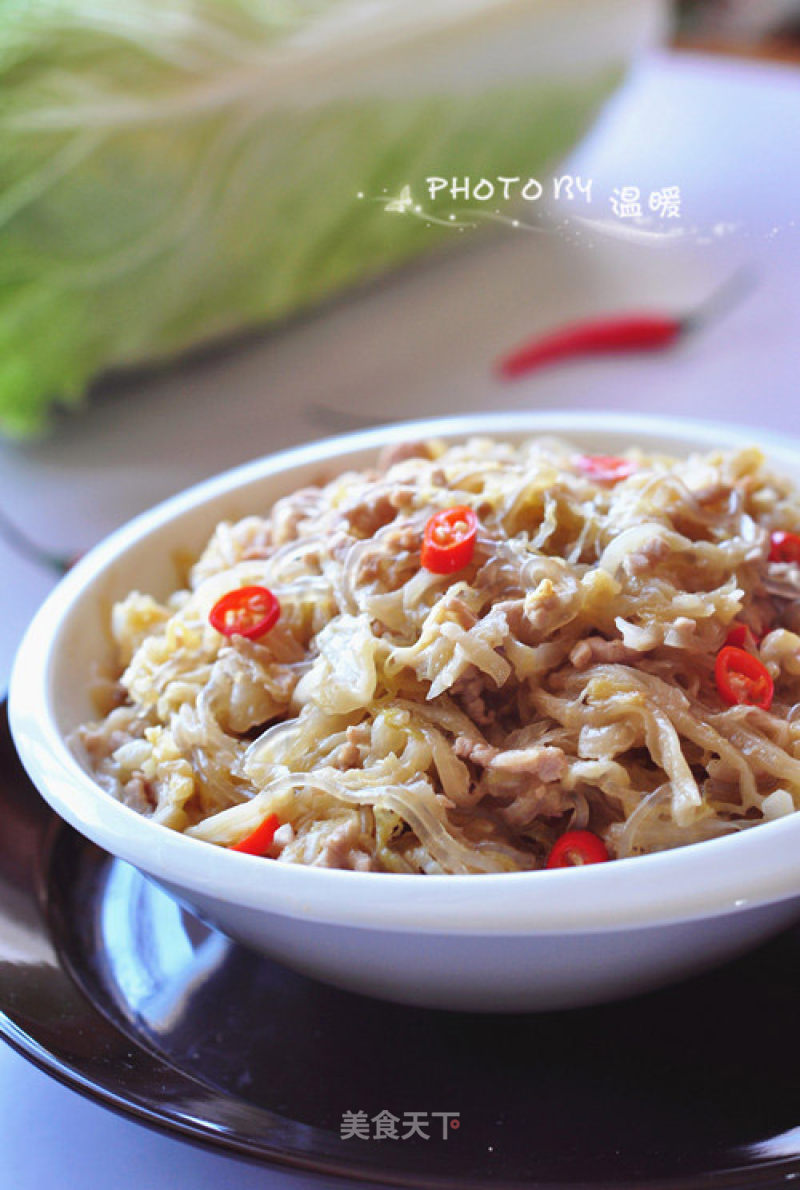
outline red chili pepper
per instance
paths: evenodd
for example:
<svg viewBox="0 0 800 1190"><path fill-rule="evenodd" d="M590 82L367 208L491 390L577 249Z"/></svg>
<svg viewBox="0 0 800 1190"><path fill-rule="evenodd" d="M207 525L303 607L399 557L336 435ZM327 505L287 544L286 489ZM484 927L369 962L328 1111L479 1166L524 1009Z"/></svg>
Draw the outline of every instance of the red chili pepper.
<svg viewBox="0 0 800 1190"><path fill-rule="evenodd" d="M768 559L773 562L790 563L800 563L800 535L790 532L776 531L771 534L771 544Z"/></svg>
<svg viewBox="0 0 800 1190"><path fill-rule="evenodd" d="M762 662L750 653L739 647L726 645L718 653L715 664L715 677L718 690L724 701L730 705L752 705L768 710L772 703L774 688L772 677Z"/></svg>
<svg viewBox="0 0 800 1190"><path fill-rule="evenodd" d="M218 600L209 613L209 621L216 630L228 637L238 635L253 639L263 635L273 627L280 615L280 603L269 589L259 586L245 586L231 591Z"/></svg>
<svg viewBox="0 0 800 1190"><path fill-rule="evenodd" d="M760 642L760 637L747 625L741 623L737 623L732 626L727 635L725 641L725 645L743 648L756 649Z"/></svg>
<svg viewBox="0 0 800 1190"><path fill-rule="evenodd" d="M275 833L281 822L276 814L270 814L254 831L228 849L254 855L264 856L272 845Z"/></svg>
<svg viewBox="0 0 800 1190"><path fill-rule="evenodd" d="M564 359L588 355L619 352L656 350L671 345L684 331L684 320L668 316L631 314L571 324L532 340L513 350L499 361L498 370L503 377L510 379L523 375L541 366Z"/></svg>
<svg viewBox="0 0 800 1190"><path fill-rule="evenodd" d="M585 474L597 483L604 484L614 484L632 475L638 467L634 461L616 456L592 455L578 455L573 458L573 464Z"/></svg>
<svg viewBox="0 0 800 1190"><path fill-rule="evenodd" d="M651 314L636 312L573 323L527 341L500 360L497 366L500 374L506 378L515 378L555 361L581 356L606 353L657 350L670 346L685 333L696 329L731 306L752 286L753 278L749 269L740 269L729 278L702 305L686 316L674 316L658 312Z"/></svg>
<svg viewBox="0 0 800 1190"><path fill-rule="evenodd" d="M610 858L604 843L597 835L587 830L572 830L564 833L554 844L546 863L546 868L562 868L604 862Z"/></svg>
<svg viewBox="0 0 800 1190"><path fill-rule="evenodd" d="M432 515L425 526L421 551L421 563L424 568L436 574L447 574L455 572L468 564L473 555L477 536L478 520L474 511L466 506L455 506Z"/></svg>

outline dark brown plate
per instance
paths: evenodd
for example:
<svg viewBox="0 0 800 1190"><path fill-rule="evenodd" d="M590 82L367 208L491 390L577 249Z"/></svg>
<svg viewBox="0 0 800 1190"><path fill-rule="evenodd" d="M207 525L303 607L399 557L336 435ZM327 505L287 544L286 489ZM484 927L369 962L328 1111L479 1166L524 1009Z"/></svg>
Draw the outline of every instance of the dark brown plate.
<svg viewBox="0 0 800 1190"><path fill-rule="evenodd" d="M325 987L256 956L203 925L129 866L113 859L60 822L28 783L11 744L3 705L0 720L0 1031L14 1047L64 1083L142 1122L266 1164L412 1187L755 1187L785 1185L800 1176L800 934L796 927L741 961L671 989L589 1011L491 1017L416 1010L382 1003ZM357 1113L367 1137L345 1137L346 1113ZM375 1139L382 1112L393 1138ZM412 1135L412 1116L426 1136Z"/></svg>

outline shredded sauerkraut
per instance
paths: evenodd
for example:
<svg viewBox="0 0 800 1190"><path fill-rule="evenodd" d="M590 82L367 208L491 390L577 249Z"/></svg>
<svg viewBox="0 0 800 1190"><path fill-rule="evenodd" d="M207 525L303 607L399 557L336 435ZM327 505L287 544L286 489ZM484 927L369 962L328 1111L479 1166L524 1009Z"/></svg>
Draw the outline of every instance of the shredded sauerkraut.
<svg viewBox="0 0 800 1190"><path fill-rule="evenodd" d="M619 481L591 474L567 444L542 438L517 445L476 438L464 444L419 443L391 449L376 471L346 474L280 500L267 516L220 524L182 589L163 604L135 591L113 609L112 624L121 669L115 705L102 720L80 729L76 740L101 784L119 799L170 828L218 845L235 845L274 813L280 821L269 855L280 861L402 873L473 873L538 869L565 829L590 829L604 840L612 858L647 853L734 832L800 808L800 566L769 560L771 533L800 527L800 495L791 483L770 473L757 449L676 459L630 451ZM748 626L775 687L770 708L725 702L715 682L715 660L734 624ZM431 514L458 504L475 510L479 526L472 559L454 574L431 573L420 563L420 543ZM209 610L228 591L250 584L266 585L280 601L280 621L261 638L225 637L209 624Z"/></svg>

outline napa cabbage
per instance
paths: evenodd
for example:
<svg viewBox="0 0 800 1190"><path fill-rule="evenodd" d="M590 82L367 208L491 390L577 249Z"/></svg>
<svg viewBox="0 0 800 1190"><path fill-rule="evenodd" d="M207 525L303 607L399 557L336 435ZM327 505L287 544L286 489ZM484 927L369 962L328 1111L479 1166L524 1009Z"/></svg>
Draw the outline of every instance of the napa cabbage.
<svg viewBox="0 0 800 1190"><path fill-rule="evenodd" d="M282 318L424 249L449 232L405 213L387 213L384 197L424 190L424 177L535 172L574 141L621 74L626 48L620 45L583 57L576 69L548 69L547 13L575 8L575 0L532 3L510 0L197 0L0 0L0 429L19 436L42 428L53 404L77 404L98 372L166 359L208 341ZM510 44L514 68L497 67Z"/></svg>

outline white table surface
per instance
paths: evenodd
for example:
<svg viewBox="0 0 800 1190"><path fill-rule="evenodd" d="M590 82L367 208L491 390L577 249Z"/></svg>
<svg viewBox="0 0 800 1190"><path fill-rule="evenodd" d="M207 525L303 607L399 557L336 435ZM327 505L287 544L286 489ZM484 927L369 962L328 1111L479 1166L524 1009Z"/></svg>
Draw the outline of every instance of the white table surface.
<svg viewBox="0 0 800 1190"><path fill-rule="evenodd" d="M135 512L209 474L276 448L359 424L362 417L413 417L458 410L560 406L661 412L728 420L800 436L800 284L800 70L666 53L649 58L615 98L571 164L571 171L593 179L595 196L629 184L648 191L677 184L681 192L680 236L642 235L605 205L605 228L569 223L546 235L507 230L486 242L464 233L457 252L415 268L233 351L98 397L80 417L63 419L50 439L23 446L0 443L0 506L39 543L61 553L83 550ZM322 1183L263 1169L153 1132L85 1100L35 1069L7 1046L0 1046L0 1186L23 1190L55 1185L108 1190L233 1186L266 1190ZM567 319L628 308L690 309L741 264L754 268L757 286L729 314L667 354L570 363L508 386L491 378L491 361L530 333ZM0 543L0 686L5 687L16 642L54 578Z"/></svg>

